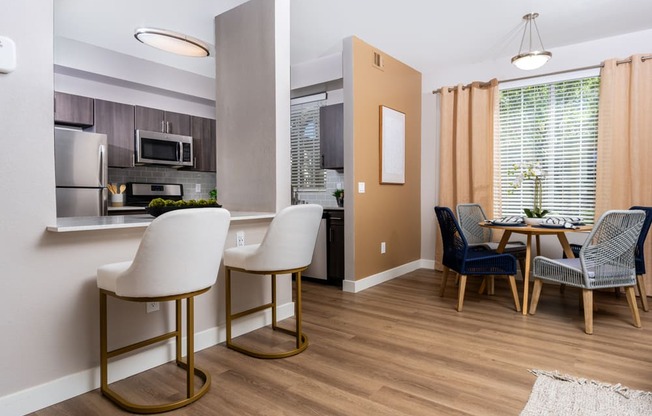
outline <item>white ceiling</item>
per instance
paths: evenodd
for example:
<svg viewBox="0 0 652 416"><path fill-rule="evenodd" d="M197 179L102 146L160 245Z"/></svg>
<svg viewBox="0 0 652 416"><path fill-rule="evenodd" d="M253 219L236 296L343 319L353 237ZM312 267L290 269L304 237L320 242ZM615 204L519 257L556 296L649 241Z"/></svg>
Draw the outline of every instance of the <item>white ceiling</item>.
<svg viewBox="0 0 652 416"><path fill-rule="evenodd" d="M303 62L340 51L343 38L354 35L422 72L443 65L469 64L516 54L521 40L522 15L532 11L541 13L537 21L545 47L554 53L556 47L652 28L652 0L291 0L291 64ZM242 3L247 0L113 0L109 1L55 0L55 36L65 37L210 77L214 76L213 58L197 58L179 57L144 45L133 38L134 29L144 26L174 30L214 44L213 20L215 16Z"/></svg>

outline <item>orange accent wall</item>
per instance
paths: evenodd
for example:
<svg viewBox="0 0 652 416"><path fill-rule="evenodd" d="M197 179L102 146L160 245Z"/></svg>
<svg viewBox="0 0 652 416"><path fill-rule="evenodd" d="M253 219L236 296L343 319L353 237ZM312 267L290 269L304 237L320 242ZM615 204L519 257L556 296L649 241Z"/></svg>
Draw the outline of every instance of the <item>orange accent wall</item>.
<svg viewBox="0 0 652 416"><path fill-rule="evenodd" d="M420 199L421 177L420 157L421 141L421 100L422 80L421 73L357 38L352 37L353 85L353 143L354 189L346 194L354 199L355 280L361 279L405 264L420 259L421 228L420 223ZM405 114L405 184L380 184L380 108L381 104ZM382 56L383 69L374 66L374 51ZM366 190L364 194L357 193L358 182L365 182ZM380 254L380 245L384 240L387 250L385 254Z"/></svg>

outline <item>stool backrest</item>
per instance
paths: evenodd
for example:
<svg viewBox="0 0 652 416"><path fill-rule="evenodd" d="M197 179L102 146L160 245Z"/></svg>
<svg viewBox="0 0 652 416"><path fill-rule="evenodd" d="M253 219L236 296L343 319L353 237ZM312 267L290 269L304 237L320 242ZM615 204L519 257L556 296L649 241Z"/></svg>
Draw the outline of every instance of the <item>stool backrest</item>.
<svg viewBox="0 0 652 416"><path fill-rule="evenodd" d="M155 219L146 230L131 266L117 279L116 292L119 296L142 297L167 296L192 292L212 286L216 282L230 221L230 212L220 208L197 208L180 210L169 212Z"/></svg>
<svg viewBox="0 0 652 416"><path fill-rule="evenodd" d="M320 205L312 204L302 204L288 207L278 212L272 221L262 241L256 251L247 261L248 270L265 271L291 270L306 267L311 263L323 210Z"/></svg>

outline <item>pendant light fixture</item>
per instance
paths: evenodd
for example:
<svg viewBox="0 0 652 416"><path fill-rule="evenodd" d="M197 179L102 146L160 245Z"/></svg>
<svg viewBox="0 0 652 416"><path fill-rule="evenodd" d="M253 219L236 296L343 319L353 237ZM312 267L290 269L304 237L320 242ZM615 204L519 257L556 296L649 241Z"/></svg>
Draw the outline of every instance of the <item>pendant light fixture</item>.
<svg viewBox="0 0 652 416"><path fill-rule="evenodd" d="M540 15L537 13L530 13L523 16L525 24L521 43L518 54L511 59L512 64L523 70L531 70L539 68L545 64L551 57L553 53L546 51L543 45L535 19ZM535 49L535 45L533 43L533 25L536 32L536 37L539 41L540 49ZM528 47L527 52L523 52L523 46L527 35L528 41Z"/></svg>
<svg viewBox="0 0 652 416"><path fill-rule="evenodd" d="M143 43L165 51L180 55L196 57L205 57L210 55L209 49L208 45L198 39L179 33L163 29L147 28L137 28L134 34L136 39Z"/></svg>

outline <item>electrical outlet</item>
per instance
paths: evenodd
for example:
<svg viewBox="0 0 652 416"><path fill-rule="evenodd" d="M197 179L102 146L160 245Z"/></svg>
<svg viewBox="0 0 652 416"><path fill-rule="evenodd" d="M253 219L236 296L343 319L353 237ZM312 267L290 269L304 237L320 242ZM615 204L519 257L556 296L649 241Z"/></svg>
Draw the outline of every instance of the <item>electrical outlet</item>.
<svg viewBox="0 0 652 416"><path fill-rule="evenodd" d="M196 184L195 187L195 191L196 193L200 193L201 191L201 184Z"/></svg>
<svg viewBox="0 0 652 416"><path fill-rule="evenodd" d="M245 245L245 235L243 231L240 231L236 233L236 246L240 247Z"/></svg>
<svg viewBox="0 0 652 416"><path fill-rule="evenodd" d="M160 307L159 302L147 302L146 307L147 305L147 313L151 313L159 310Z"/></svg>
<svg viewBox="0 0 652 416"><path fill-rule="evenodd" d="M381 242L380 248L380 252L381 254L385 254L386 252L386 242Z"/></svg>

